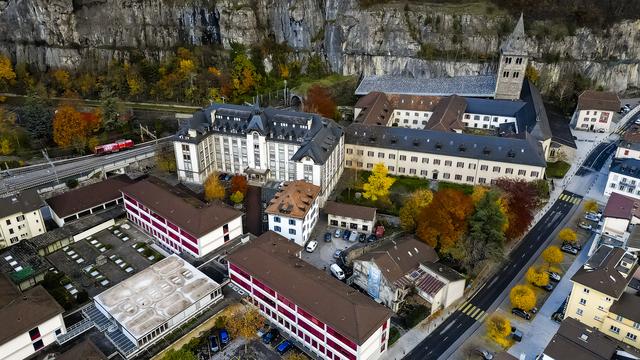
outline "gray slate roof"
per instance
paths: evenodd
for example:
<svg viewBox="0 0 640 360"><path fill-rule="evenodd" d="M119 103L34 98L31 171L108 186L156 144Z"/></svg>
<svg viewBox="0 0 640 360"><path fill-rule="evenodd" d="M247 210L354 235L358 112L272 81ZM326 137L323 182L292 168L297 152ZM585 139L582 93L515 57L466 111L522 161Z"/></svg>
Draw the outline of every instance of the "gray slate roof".
<svg viewBox="0 0 640 360"><path fill-rule="evenodd" d="M190 128L196 130L198 135L194 140L198 142L210 133L223 133L228 135L245 137L249 133L253 131L276 141L298 144L300 147L291 159L296 161L308 156L316 163L323 164L338 144L343 134L343 129L333 121L316 114L269 108L260 108L256 106L251 106L228 104L214 104L197 112L178 132L178 137L187 135ZM221 118L215 118L212 124L210 120L214 111L216 117L220 114ZM191 141L187 137L179 141Z"/></svg>
<svg viewBox="0 0 640 360"><path fill-rule="evenodd" d="M361 96L376 91L391 94L424 95L437 96L447 96L455 94L460 96L473 97L492 97L495 95L496 75L460 76L453 77L433 78L427 79L388 75L375 75L365 76L355 91L355 95Z"/></svg>
<svg viewBox="0 0 640 360"><path fill-rule="evenodd" d="M43 206L43 202L38 193L35 189L27 189L17 194L6 197L0 198L0 218L10 216L19 213L25 213L38 210Z"/></svg>
<svg viewBox="0 0 640 360"><path fill-rule="evenodd" d="M610 171L616 173L640 179L640 160L628 158L621 159L615 159L610 168Z"/></svg>
<svg viewBox="0 0 640 360"><path fill-rule="evenodd" d="M359 124L353 124L346 128L345 143L352 144L425 153L461 157L535 166L546 167L546 163L541 145L528 135L523 138L514 138L476 135L396 127L370 126Z"/></svg>

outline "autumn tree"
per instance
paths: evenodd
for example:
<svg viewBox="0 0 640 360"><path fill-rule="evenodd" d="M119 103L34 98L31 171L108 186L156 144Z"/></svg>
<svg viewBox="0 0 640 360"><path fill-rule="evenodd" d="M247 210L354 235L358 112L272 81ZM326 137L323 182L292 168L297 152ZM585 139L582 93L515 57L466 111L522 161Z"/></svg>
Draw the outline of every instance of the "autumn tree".
<svg viewBox="0 0 640 360"><path fill-rule="evenodd" d="M174 150L172 146L157 146L155 153L155 159L156 165L161 171L168 172L176 172L176 163L175 154Z"/></svg>
<svg viewBox="0 0 640 360"><path fill-rule="evenodd" d="M261 81L261 76L256 71L255 67L246 54L239 52L233 58L230 77L231 77L231 87L233 92L233 96L237 98L241 98L255 91L259 82Z"/></svg>
<svg viewBox="0 0 640 360"><path fill-rule="evenodd" d="M546 270L541 267L532 266L528 268L525 276L527 281L532 284L536 286L541 286L539 287L546 286L549 282L549 275Z"/></svg>
<svg viewBox="0 0 640 360"><path fill-rule="evenodd" d="M535 184L522 180L502 178L496 180L495 185L505 193L507 199L508 215L508 221L509 225L505 234L508 239L514 239L520 237L527 230L533 219L533 213L539 204L539 200Z"/></svg>
<svg viewBox="0 0 640 360"><path fill-rule="evenodd" d="M542 257L549 267L560 263L563 261L564 256L559 247L555 246L548 246L542 253Z"/></svg>
<svg viewBox="0 0 640 360"><path fill-rule="evenodd" d="M172 349L169 350L163 355L162 360L198 360L198 359L192 352L187 349L182 348L178 350Z"/></svg>
<svg viewBox="0 0 640 360"><path fill-rule="evenodd" d="M328 118L335 118L337 113L337 106L329 89L320 85L312 85L308 91L305 100L305 111L313 113L317 113Z"/></svg>
<svg viewBox="0 0 640 360"><path fill-rule="evenodd" d="M50 73L50 79L51 77L53 87L56 89L57 93L61 95L70 92L72 89L72 84L71 77L68 71L64 69L53 69Z"/></svg>
<svg viewBox="0 0 640 360"><path fill-rule="evenodd" d="M477 185L473 187L473 191L471 195L472 200L474 204L476 204L483 200L486 194L489 190L489 188L484 186L478 185Z"/></svg>
<svg viewBox="0 0 640 360"><path fill-rule="evenodd" d="M220 182L217 173L211 173L207 178L204 183L204 193L206 201L219 200L224 199L225 195L225 190L224 186Z"/></svg>
<svg viewBox="0 0 640 360"><path fill-rule="evenodd" d="M291 352L289 353L282 358L285 360L307 360L310 359L301 353L295 352Z"/></svg>
<svg viewBox="0 0 640 360"><path fill-rule="evenodd" d="M235 321L228 321L227 326L232 338L236 338L241 337L247 340L250 340L257 337L257 331L265 324L265 320L255 308L244 308L244 310L239 310L235 311L232 317ZM245 345L245 353L246 351L246 343Z"/></svg>
<svg viewBox="0 0 640 360"><path fill-rule="evenodd" d="M511 334L511 326L510 321L505 317L497 314L489 317L486 324L487 334L488 338L504 348L510 347L511 343L509 338Z"/></svg>
<svg viewBox="0 0 640 360"><path fill-rule="evenodd" d="M569 228L562 228L558 234L558 237L564 242L566 242L572 244L576 243L577 239L577 235L575 231L573 229Z"/></svg>
<svg viewBox="0 0 640 360"><path fill-rule="evenodd" d="M510 300L513 307L519 308L526 311L530 311L534 307L536 306L536 294L530 286L526 285L516 285L511 289L510 294Z"/></svg>
<svg viewBox="0 0 640 360"><path fill-rule="evenodd" d="M418 189L413 192L405 201L399 212L399 216L401 225L404 230L412 232L416 229L417 223L416 221L422 212L424 208L430 204L433 198L433 193L427 189Z"/></svg>
<svg viewBox="0 0 640 360"><path fill-rule="evenodd" d="M388 170L386 166L382 163L378 163L374 165L373 170L367 181L363 186L364 191L363 196L365 198L374 201L387 198L391 187L395 181L395 178L387 176Z"/></svg>
<svg viewBox="0 0 640 360"><path fill-rule="evenodd" d="M498 192L492 190L485 193L481 200L476 203L473 214L469 217L468 224L468 234L460 240L452 251L452 255L461 262L464 268L470 273L476 273L485 263L485 261L492 261L497 262L504 258L504 245L505 241L504 228L506 217L502 212L500 208L500 196Z"/></svg>
<svg viewBox="0 0 640 360"><path fill-rule="evenodd" d="M431 202L428 206L424 208L418 220L417 231L418 237L434 248L438 248L442 253L448 253L464 235L467 229L467 218L473 211L474 207L470 197L459 191L454 189L444 189L435 193Z"/></svg>
<svg viewBox="0 0 640 360"><path fill-rule="evenodd" d="M16 73L13 68L13 66L10 59L4 55L0 54L0 90L5 90L11 83L15 81L16 77Z"/></svg>
<svg viewBox="0 0 640 360"><path fill-rule="evenodd" d="M82 120L82 115L73 107L69 105L61 105L55 112L53 123L53 141L59 146L64 147L73 146L76 150L81 151L85 148L87 141L87 130Z"/></svg>
<svg viewBox="0 0 640 360"><path fill-rule="evenodd" d="M10 155L12 154L28 141L25 137L24 131L16 124L16 114L12 112L7 111L2 107L0 107L0 155Z"/></svg>
<svg viewBox="0 0 640 360"><path fill-rule="evenodd" d="M585 202L584 207L585 212L587 212L596 213L599 209L598 203L594 200L589 200Z"/></svg>
<svg viewBox="0 0 640 360"><path fill-rule="evenodd" d="M248 185L246 177L241 175L234 175L231 180L230 191L233 194L237 192L244 194L242 195L246 195L248 189Z"/></svg>
<svg viewBox="0 0 640 360"><path fill-rule="evenodd" d="M238 191L235 192L231 194L233 195L230 196L230 200L234 202L236 204L240 204L242 203L244 199L244 195L242 192Z"/></svg>

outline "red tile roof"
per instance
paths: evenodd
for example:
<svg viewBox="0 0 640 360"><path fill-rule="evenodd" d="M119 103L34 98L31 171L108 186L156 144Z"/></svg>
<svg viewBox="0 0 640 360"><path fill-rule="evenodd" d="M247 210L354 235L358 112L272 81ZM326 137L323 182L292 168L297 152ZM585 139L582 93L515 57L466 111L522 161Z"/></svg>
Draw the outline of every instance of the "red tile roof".
<svg viewBox="0 0 640 360"><path fill-rule="evenodd" d="M640 217L640 200L634 199L620 194L614 191L611 195L604 210L603 215L604 217L608 217L624 219L631 220L633 216Z"/></svg>

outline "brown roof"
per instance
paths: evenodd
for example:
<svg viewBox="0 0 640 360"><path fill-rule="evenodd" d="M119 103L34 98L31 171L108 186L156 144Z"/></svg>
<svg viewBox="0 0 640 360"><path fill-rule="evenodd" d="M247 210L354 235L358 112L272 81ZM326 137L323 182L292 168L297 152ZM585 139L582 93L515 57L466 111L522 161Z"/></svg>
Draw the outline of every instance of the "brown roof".
<svg viewBox="0 0 640 360"><path fill-rule="evenodd" d="M451 131L464 129L464 124L462 120L464 114L467 106L466 100L462 97L456 95L452 95L443 99L439 102L425 128L426 129L441 131Z"/></svg>
<svg viewBox="0 0 640 360"><path fill-rule="evenodd" d="M303 219L311 208L321 189L320 187L302 180L297 180L291 182L285 183L282 189L276 193L274 197L266 208L265 213L271 214L282 215L295 218Z"/></svg>
<svg viewBox="0 0 640 360"><path fill-rule="evenodd" d="M17 194L4 197L0 197L0 218L6 217L18 213L25 213L38 210L42 207L43 203L38 193L35 189L26 189Z"/></svg>
<svg viewBox="0 0 640 360"><path fill-rule="evenodd" d="M634 217L640 217L640 200L634 199L623 195L616 192L611 194L611 195L607 203L602 216L607 217L618 218L630 220Z"/></svg>
<svg viewBox="0 0 640 360"><path fill-rule="evenodd" d="M370 337L372 333L391 317L391 312L385 307L373 301L373 300L297 257L302 248L276 233L269 231L238 249L228 256L228 261L236 265L290 300L321 321L356 343L361 344Z"/></svg>
<svg viewBox="0 0 640 360"><path fill-rule="evenodd" d="M40 285L34 287L22 293L14 287L11 281L6 275L2 274L0 277L0 322L5 325L0 327L0 344L3 344L14 338L27 332L59 314L62 314L64 310L46 290Z"/></svg>
<svg viewBox="0 0 640 360"><path fill-rule="evenodd" d="M119 190L135 182L125 174L116 176L103 181L72 190L50 198L45 201L59 217L65 217L117 199L123 196Z"/></svg>
<svg viewBox="0 0 640 360"><path fill-rule="evenodd" d="M374 208L363 206L340 203L332 201L327 201L325 205L324 210L327 214L331 214L344 217L348 217L356 219L362 219L372 221L376 218L376 208Z"/></svg>
<svg viewBox="0 0 640 360"><path fill-rule="evenodd" d="M61 354L56 356L55 360L104 360L108 359L97 347L92 341L87 339L81 342L74 346L70 349Z"/></svg>
<svg viewBox="0 0 640 360"><path fill-rule="evenodd" d="M121 189L121 191L135 199L192 235L198 237L205 235L242 215L242 213L219 201L215 201L208 204L201 201L178 187L173 187L156 178L151 177Z"/></svg>
<svg viewBox="0 0 640 360"><path fill-rule="evenodd" d="M433 262L438 261L438 256L433 248L411 236L407 236L396 240L389 241L375 249L358 257L353 261L374 261L384 276L390 282L394 282L418 267L420 263Z"/></svg>
<svg viewBox="0 0 640 360"><path fill-rule="evenodd" d="M388 99L394 109L401 110L426 111L433 112L442 97L436 96L423 96L417 95L395 94L387 94Z"/></svg>
<svg viewBox="0 0 640 360"><path fill-rule="evenodd" d="M355 107L362 109L358 116L353 122L362 123L369 125L387 125L395 110L420 111L426 111L433 112L442 97L436 96L428 96L397 94L387 94L380 92L371 92L357 100Z"/></svg>
<svg viewBox="0 0 640 360"><path fill-rule="evenodd" d="M592 110L615 111L619 111L621 104L618 95L612 92L608 92L589 90L587 90L579 95L577 107L578 110Z"/></svg>
<svg viewBox="0 0 640 360"><path fill-rule="evenodd" d="M625 291L618 300L614 302L610 308L610 312L635 322L640 323L640 297L634 294L631 294Z"/></svg>
<svg viewBox="0 0 640 360"><path fill-rule="evenodd" d="M595 328L590 328L574 319L569 317L564 319L560 327L548 344L543 353L548 356L555 359L605 360L611 360L613 357L618 347L616 342L606 336Z"/></svg>
<svg viewBox="0 0 640 360"><path fill-rule="evenodd" d="M621 261L626 254L625 250L621 248L602 245L596 251L589 259L582 268L575 273L571 280L617 299L621 296L630 281L633 277L632 275L635 271L635 262L630 270L626 270L620 266Z"/></svg>

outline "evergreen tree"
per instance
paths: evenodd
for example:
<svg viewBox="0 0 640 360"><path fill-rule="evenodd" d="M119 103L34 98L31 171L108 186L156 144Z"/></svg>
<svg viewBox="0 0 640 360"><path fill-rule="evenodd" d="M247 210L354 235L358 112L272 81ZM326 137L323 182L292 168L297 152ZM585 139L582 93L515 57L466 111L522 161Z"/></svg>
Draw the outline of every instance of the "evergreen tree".
<svg viewBox="0 0 640 360"><path fill-rule="evenodd" d="M22 107L19 112L19 124L30 133L33 139L45 142L48 141L52 133L52 121L53 115L45 100L39 97L34 91L30 91Z"/></svg>

